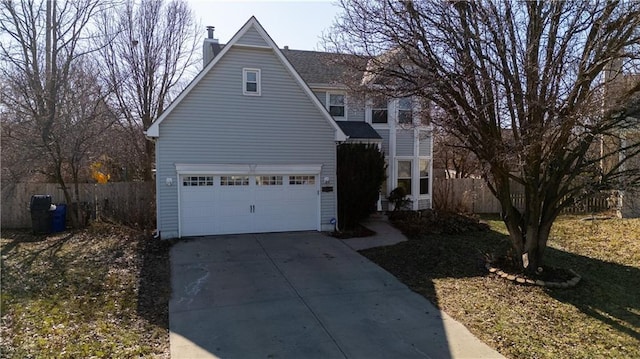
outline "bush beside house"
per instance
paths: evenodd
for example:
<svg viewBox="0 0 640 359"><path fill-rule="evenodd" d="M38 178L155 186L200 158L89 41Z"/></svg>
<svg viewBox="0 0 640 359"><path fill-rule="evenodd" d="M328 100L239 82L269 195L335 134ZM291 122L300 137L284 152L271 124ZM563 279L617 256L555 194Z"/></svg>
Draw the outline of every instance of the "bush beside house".
<svg viewBox="0 0 640 359"><path fill-rule="evenodd" d="M338 146L337 151L337 176L338 198L338 221L341 229L353 229L365 218L376 210L376 204L379 198L379 191L386 178L386 168L384 155L375 144L364 144L346 143Z"/></svg>

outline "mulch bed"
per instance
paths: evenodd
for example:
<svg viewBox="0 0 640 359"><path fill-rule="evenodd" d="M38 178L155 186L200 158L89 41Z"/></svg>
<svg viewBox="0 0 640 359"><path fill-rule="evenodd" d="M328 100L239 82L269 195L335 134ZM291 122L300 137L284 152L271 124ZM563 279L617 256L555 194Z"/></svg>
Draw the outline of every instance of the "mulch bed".
<svg viewBox="0 0 640 359"><path fill-rule="evenodd" d="M573 287L579 283L582 277L573 270L546 265L538 268L536 272L532 274L524 273L520 267L510 258L503 256L491 262L487 262L485 266L486 269L497 276L518 284L529 285L534 285L552 288L568 288Z"/></svg>

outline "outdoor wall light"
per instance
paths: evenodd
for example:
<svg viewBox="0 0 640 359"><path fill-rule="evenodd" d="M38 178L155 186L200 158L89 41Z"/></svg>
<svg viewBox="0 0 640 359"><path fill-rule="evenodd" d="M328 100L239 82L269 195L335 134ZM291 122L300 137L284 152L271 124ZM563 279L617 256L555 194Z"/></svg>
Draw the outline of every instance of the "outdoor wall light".
<svg viewBox="0 0 640 359"><path fill-rule="evenodd" d="M324 177L323 180L323 184L325 184L326 185L330 183L330 179L327 175L327 177Z"/></svg>
<svg viewBox="0 0 640 359"><path fill-rule="evenodd" d="M166 185L168 186L172 186L173 182L173 178L169 177L167 177L166 180Z"/></svg>

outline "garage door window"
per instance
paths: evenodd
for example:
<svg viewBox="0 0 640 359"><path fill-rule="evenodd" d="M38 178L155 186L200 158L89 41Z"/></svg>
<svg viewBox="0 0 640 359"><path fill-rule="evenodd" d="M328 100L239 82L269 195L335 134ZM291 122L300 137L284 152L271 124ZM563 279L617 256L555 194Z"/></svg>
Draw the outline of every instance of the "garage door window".
<svg viewBox="0 0 640 359"><path fill-rule="evenodd" d="M183 177L183 186L213 186L213 177L211 176L187 176Z"/></svg>
<svg viewBox="0 0 640 359"><path fill-rule="evenodd" d="M315 185L315 176L301 175L296 175L294 176L289 176L289 184L292 185Z"/></svg>
<svg viewBox="0 0 640 359"><path fill-rule="evenodd" d="M221 186L248 186L249 184L249 177L247 176L222 176L221 179L221 183L220 181Z"/></svg>
<svg viewBox="0 0 640 359"><path fill-rule="evenodd" d="M256 176L256 185L259 186L279 186L283 185L283 176Z"/></svg>

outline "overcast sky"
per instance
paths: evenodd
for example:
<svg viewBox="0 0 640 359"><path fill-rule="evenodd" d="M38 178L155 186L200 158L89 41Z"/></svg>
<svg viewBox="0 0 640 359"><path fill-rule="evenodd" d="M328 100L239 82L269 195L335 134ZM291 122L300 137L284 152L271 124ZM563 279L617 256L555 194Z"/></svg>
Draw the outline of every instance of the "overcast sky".
<svg viewBox="0 0 640 359"><path fill-rule="evenodd" d="M291 49L312 50L322 50L322 44L320 38L323 32L331 26L335 17L340 11L334 1L306 1L302 0L292 1L261 1L257 0L249 1L242 0L230 1L208 0L188 0L191 6L203 26L202 33L203 39L206 34L205 26L210 25L215 26L215 38L219 39L221 43L226 43L251 16L255 16L261 24L280 48L288 45Z"/></svg>

